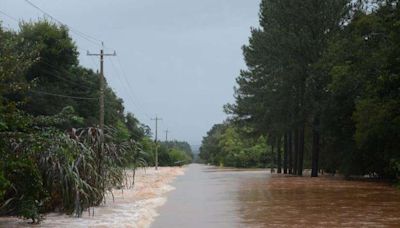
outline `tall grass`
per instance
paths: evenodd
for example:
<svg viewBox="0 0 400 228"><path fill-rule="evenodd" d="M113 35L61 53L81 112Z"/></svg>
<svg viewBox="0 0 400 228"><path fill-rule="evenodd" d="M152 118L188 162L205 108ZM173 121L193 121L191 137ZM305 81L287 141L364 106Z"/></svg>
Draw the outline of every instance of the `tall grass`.
<svg viewBox="0 0 400 228"><path fill-rule="evenodd" d="M72 129L65 133L53 129L44 131L39 134L27 134L23 136L11 136L4 141L8 146L4 159L9 160L11 164L15 164L11 161L20 162L13 166L5 164L5 169L11 184L4 196L0 210L5 214L15 214L30 218L35 222L40 219L39 212L55 210L65 212L80 217L83 211L104 202L106 193L111 192L113 187L131 187L134 183L130 183L130 186L123 186L127 176L125 167L130 166L134 175L136 167L146 165L145 154L138 143L133 140L123 141L116 140L116 129L107 127L103 133L98 128L90 127L88 128ZM22 169L21 174L13 174L14 170L25 166L29 168ZM35 189L27 189L23 185L31 185L35 183ZM34 173L38 175L31 175L30 179L21 178L29 173Z"/></svg>

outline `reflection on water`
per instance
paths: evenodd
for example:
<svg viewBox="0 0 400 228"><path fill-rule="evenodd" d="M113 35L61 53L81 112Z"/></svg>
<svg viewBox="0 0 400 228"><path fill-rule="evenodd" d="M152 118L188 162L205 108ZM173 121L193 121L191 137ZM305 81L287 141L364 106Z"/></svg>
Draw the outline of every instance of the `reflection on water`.
<svg viewBox="0 0 400 228"><path fill-rule="evenodd" d="M243 219L244 224L261 226L272 225L283 225L298 224L309 227L310 226L350 226L354 227L367 226L373 227L382 226L400 226L400 191L394 189L386 184L356 181L349 181L327 178L307 178L280 176L274 176L260 181L260 179L240 179L241 184L237 193L237 199L240 203L239 213Z"/></svg>
<svg viewBox="0 0 400 228"><path fill-rule="evenodd" d="M382 183L376 183L357 181L347 181L325 177L319 178L295 177L280 175L271 175L263 170L241 171L233 169L225 169L196 165L191 165L184 176L179 177L175 182L176 190L170 193L167 203L159 210L160 216L152 226L157 227L254 227L287 226L298 225L304 227L378 227L387 226L400 227L400 191Z"/></svg>

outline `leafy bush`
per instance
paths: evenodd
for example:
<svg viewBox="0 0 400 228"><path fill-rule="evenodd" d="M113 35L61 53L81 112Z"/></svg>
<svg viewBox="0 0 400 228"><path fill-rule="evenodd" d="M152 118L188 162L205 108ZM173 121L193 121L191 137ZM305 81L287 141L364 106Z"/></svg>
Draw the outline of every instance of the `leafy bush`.
<svg viewBox="0 0 400 228"><path fill-rule="evenodd" d="M192 158L183 151L176 148L173 148L169 150L169 156L171 164L172 165L181 165L186 164L191 162Z"/></svg>
<svg viewBox="0 0 400 228"><path fill-rule="evenodd" d="M25 218L32 219L33 223L40 221L39 213L40 207L46 199L46 195L43 186L42 178L38 168L32 161L27 158L21 159L15 156L14 160L7 162L4 168L6 174L6 178L10 184L5 194L7 199L3 206L3 209L7 214L14 213Z"/></svg>
<svg viewBox="0 0 400 228"><path fill-rule="evenodd" d="M266 141L264 137L260 137L255 140L244 135L232 124L227 123L220 125L215 125L213 128L203 140L203 143L200 149L200 155L202 159L211 164L223 166L245 168L254 167L261 168L266 167L267 162L272 163L272 157L268 153Z"/></svg>
<svg viewBox="0 0 400 228"><path fill-rule="evenodd" d="M148 127L142 124L131 114L125 116L122 98L118 98L112 89L106 85L105 92L106 107L105 112L105 124L110 126L103 132L92 126L98 123L98 103L96 99L80 100L73 99L73 96L98 97L98 74L79 65L77 48L69 35L66 27L44 20L36 22L24 22L20 24L20 30L16 32L5 30L0 26L0 177L0 214L14 215L30 218L35 222L40 221L40 213L56 209L79 216L84 209L102 203L105 195L113 186L122 186L126 166L132 164L136 167L145 163L141 146L134 140L151 142ZM53 94L67 95L60 97Z"/></svg>

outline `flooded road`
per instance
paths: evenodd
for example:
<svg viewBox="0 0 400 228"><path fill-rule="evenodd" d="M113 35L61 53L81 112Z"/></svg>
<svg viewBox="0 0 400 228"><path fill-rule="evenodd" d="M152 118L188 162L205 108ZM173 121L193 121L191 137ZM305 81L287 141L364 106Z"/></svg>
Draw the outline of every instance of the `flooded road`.
<svg viewBox="0 0 400 228"><path fill-rule="evenodd" d="M175 191L169 193L167 203L158 210L160 215L151 226L155 228L162 227L279 227L297 226L304 227L400 227L400 192L387 184L358 181L347 181L325 177L318 178L296 177L269 174L264 170L245 170L227 169L198 165L190 165L187 169L185 175L178 177L173 185L177 187Z"/></svg>

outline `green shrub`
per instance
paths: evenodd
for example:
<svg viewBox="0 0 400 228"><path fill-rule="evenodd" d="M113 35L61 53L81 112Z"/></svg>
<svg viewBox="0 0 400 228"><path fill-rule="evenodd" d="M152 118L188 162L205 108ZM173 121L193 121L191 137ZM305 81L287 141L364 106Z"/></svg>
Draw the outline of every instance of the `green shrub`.
<svg viewBox="0 0 400 228"><path fill-rule="evenodd" d="M3 170L3 166L1 164L0 168L1 166L0 173L0 200L3 199L4 195L6 191L9 187L10 186L10 182L5 178Z"/></svg>
<svg viewBox="0 0 400 228"><path fill-rule="evenodd" d="M12 161L8 161L5 165L5 175L10 184L5 194L7 201L3 206L6 214L14 214L28 219L32 219L33 223L40 221L39 213L41 204L42 205L46 198L45 190L43 188L43 182L39 171L36 165L28 158L21 159L17 157Z"/></svg>

